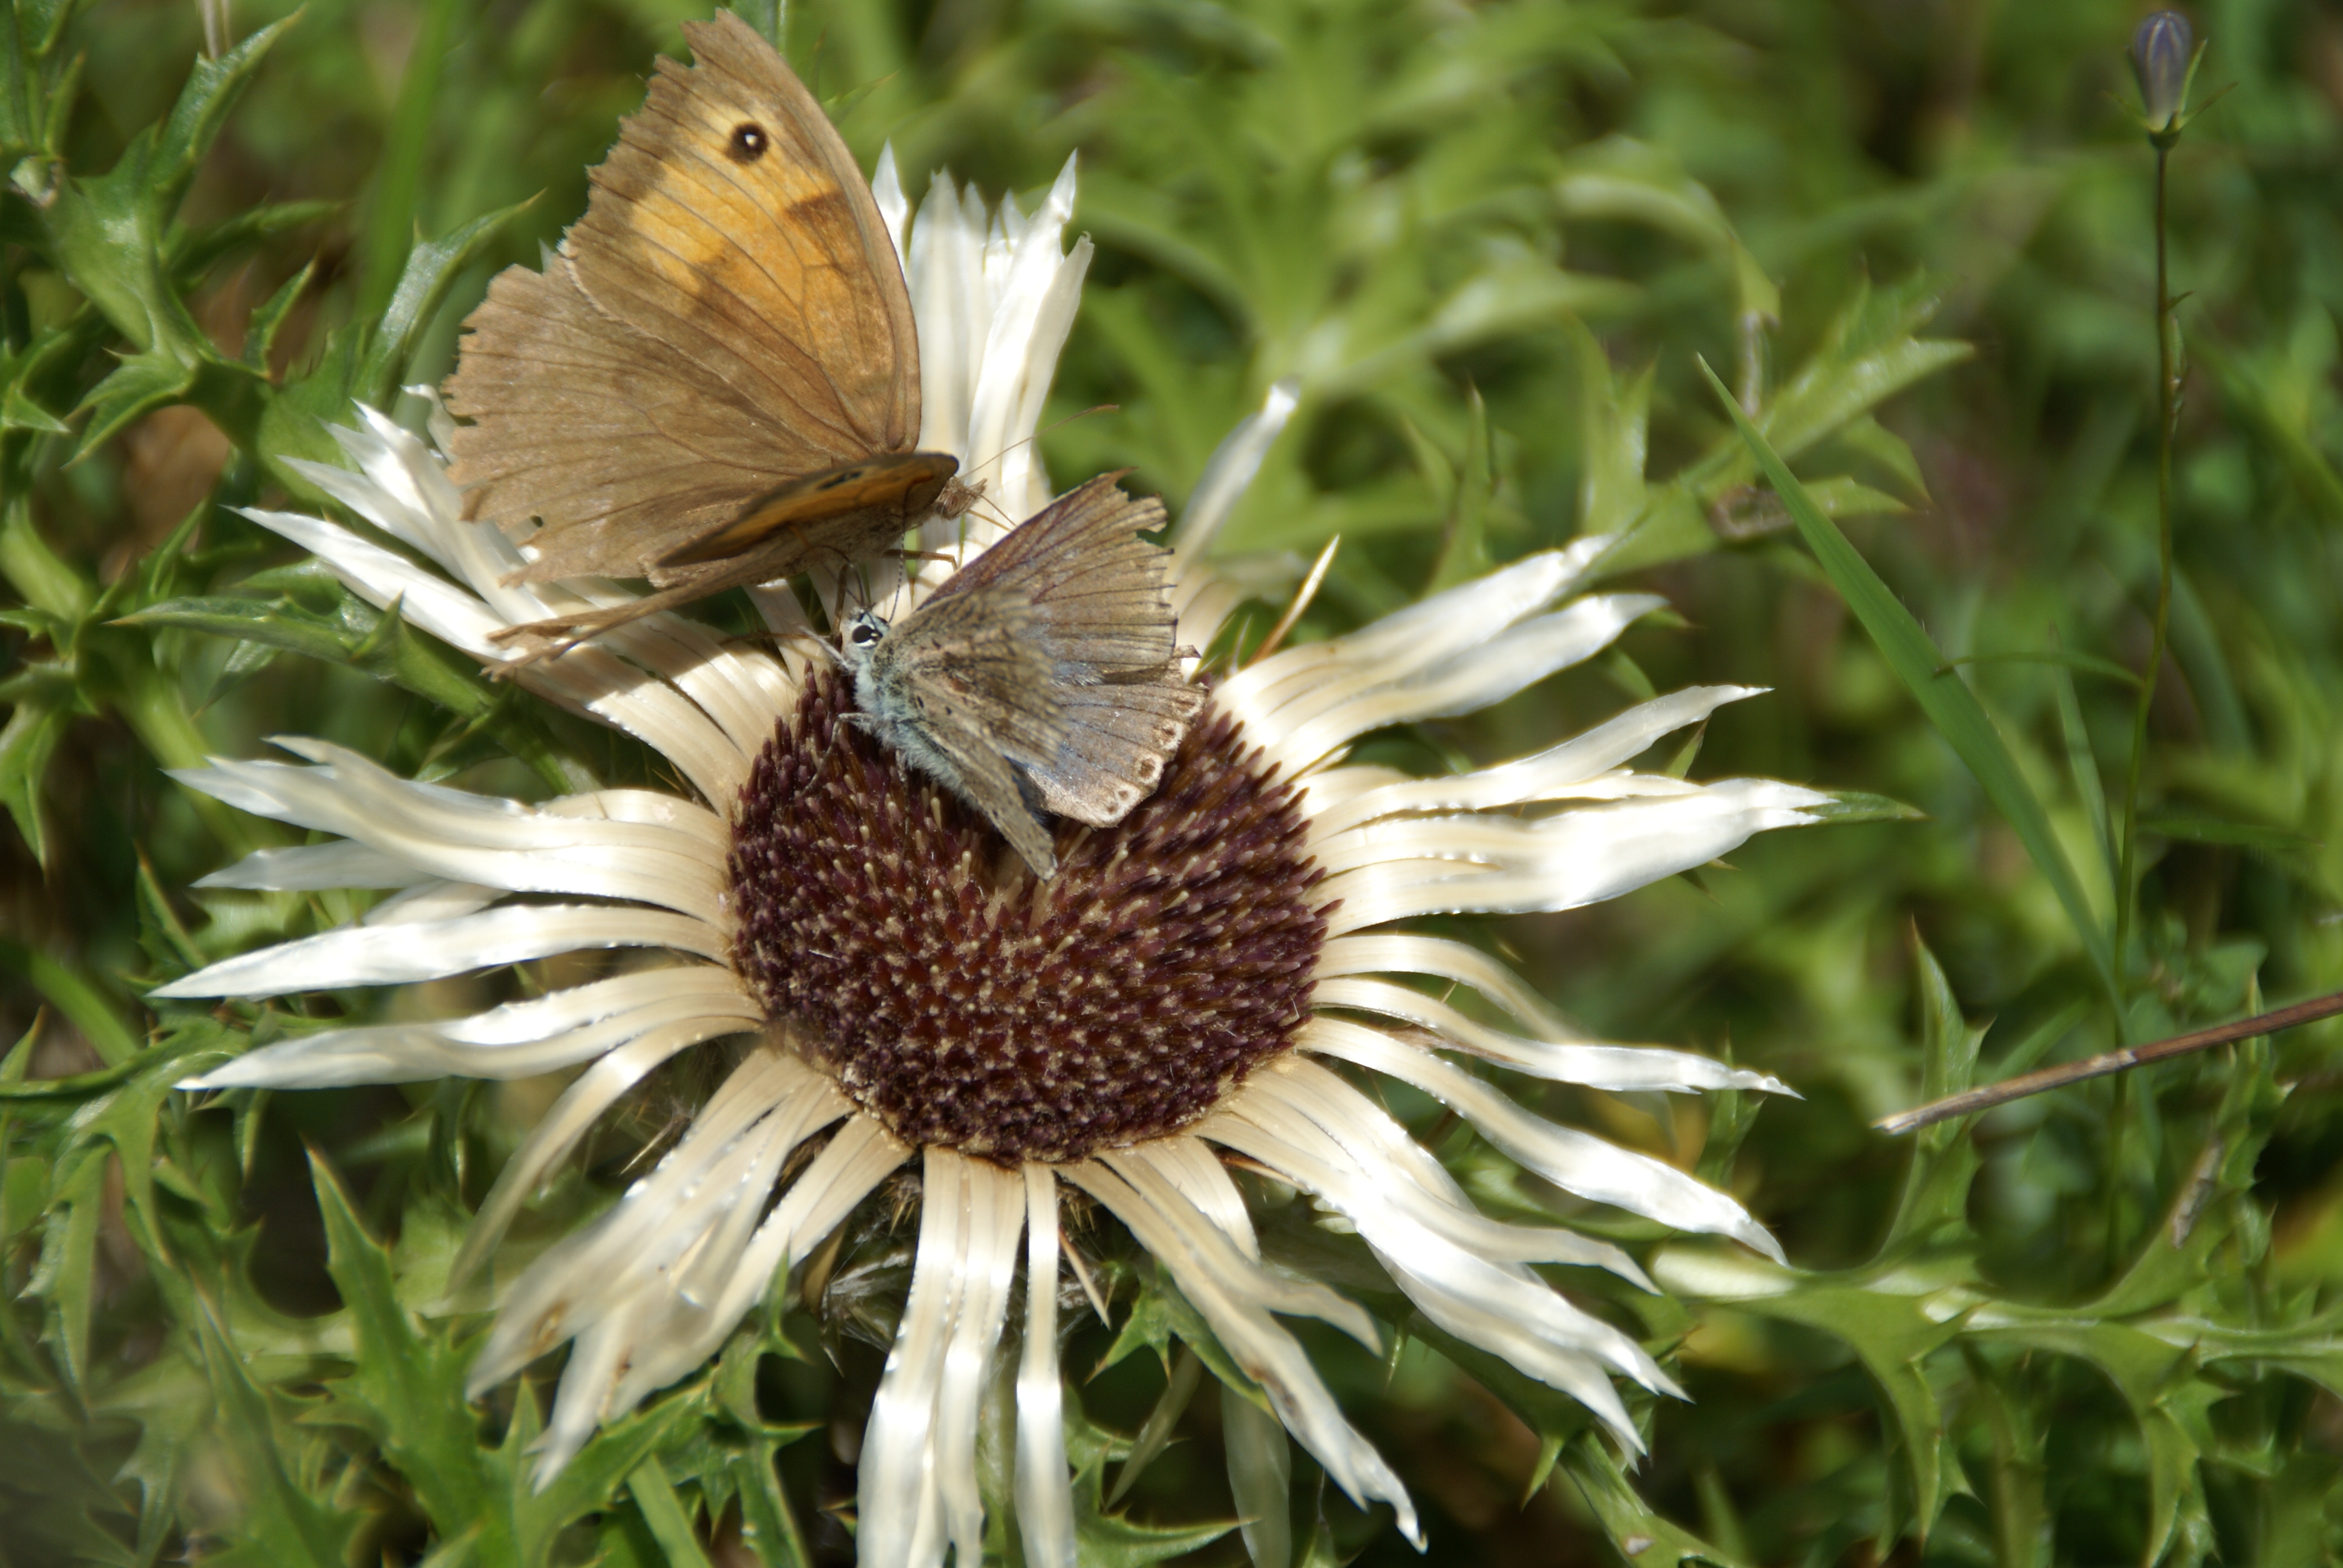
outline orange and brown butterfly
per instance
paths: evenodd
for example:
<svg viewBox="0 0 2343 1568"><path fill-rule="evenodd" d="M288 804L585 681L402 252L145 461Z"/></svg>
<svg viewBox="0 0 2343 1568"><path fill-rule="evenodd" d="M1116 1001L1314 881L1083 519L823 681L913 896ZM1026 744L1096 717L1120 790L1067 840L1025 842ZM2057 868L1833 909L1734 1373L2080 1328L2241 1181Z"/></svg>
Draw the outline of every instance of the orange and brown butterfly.
<svg viewBox="0 0 2343 1568"><path fill-rule="evenodd" d="M659 59L643 108L621 122L618 144L595 170L588 209L538 272L516 266L498 276L472 317L446 397L457 417L451 477L465 490L467 517L499 527L534 553L515 582L589 576L649 578L657 591L626 605L514 627L497 634L523 650L506 670L635 618L728 588L866 558L893 545L940 501L958 465L953 456L914 450L920 425L919 356L910 303L893 242L863 176L820 107L769 43L729 12L683 25L695 65Z"/></svg>

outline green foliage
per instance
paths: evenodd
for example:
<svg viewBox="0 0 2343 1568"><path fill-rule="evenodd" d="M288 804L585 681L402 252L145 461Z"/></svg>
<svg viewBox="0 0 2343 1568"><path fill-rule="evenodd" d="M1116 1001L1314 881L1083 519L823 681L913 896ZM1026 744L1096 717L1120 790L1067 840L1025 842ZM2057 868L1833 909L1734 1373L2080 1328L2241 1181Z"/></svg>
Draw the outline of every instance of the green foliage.
<svg viewBox="0 0 2343 1568"><path fill-rule="evenodd" d="M1222 542L1269 618L1327 539L1344 543L1296 639L1315 638L1581 531L1622 535L1603 570L1676 604L1602 665L1481 715L1373 741L1363 755L1420 769L1522 754L1645 694L1703 681L1772 686L1647 767L1792 778L1838 792L1832 829L1777 837L1597 912L1506 921L1489 940L1591 1030L1706 1049L1782 1076L1804 1100L1676 1102L1509 1084L1527 1101L1728 1183L1784 1237L1794 1269L1574 1209L1403 1093L1393 1104L1493 1215L1570 1219L1636 1248L1670 1296L1556 1269L1573 1297L1638 1332L1696 1398L1634 1404L1652 1457L1631 1467L1577 1405L1415 1316L1357 1241L1262 1184L1264 1251L1359 1299L1383 1329L1385 1357L1304 1328L1338 1393L1413 1490L1439 1561L2305 1563L2343 1554L2343 1032L2324 1025L1885 1141L1867 1122L1945 1091L2343 985L2343 659L2334 531L2343 519L2337 23L2318 5L2219 0L2195 15L2220 99L2173 151L2172 246L2185 357L2171 658L2150 709L2138 912L2117 946L2118 804L2156 578L2147 149L2111 104L2134 13L2109 1L1991 9L1274 0L1252 4L767 5L865 164L891 138L916 194L930 167L1030 194L1076 152L1097 264L1055 392L1044 451L1060 479L1121 466L1178 505L1225 430L1287 376L1303 400ZM296 732L347 741L401 772L520 795L666 779L656 757L520 696L294 554L236 509L325 504L290 460L340 461L327 427L449 368L458 325L494 272L557 236L655 51L679 49L682 0L548 0L489 12L437 0L256 0L208 56L199 9L15 0L0 32L0 801L7 808L0 1054L0 1561L656 1564L849 1560L843 1465L900 1301L908 1240L880 1213L699 1372L597 1436L549 1489L533 1486L547 1368L476 1404L462 1391L488 1297L447 1291L449 1261L543 1084L188 1098L169 1086L226 1055L385 1003L358 994L283 1007L148 1002L147 990L228 950L353 920L361 898L188 890L201 874L288 834L177 788L163 772ZM1332 1494L1188 1303L1104 1224L1077 1230L1114 1322L1068 1303L1068 1423L1085 1563L1413 1561L1388 1524ZM541 1197L517 1245L538 1246L608 1201L660 1125L620 1117Z"/></svg>

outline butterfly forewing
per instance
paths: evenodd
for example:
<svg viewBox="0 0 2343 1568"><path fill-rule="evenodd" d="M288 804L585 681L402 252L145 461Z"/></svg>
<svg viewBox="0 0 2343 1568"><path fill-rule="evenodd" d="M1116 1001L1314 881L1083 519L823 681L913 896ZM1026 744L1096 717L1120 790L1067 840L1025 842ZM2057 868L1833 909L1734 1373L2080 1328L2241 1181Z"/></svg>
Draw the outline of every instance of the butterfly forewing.
<svg viewBox="0 0 2343 1568"><path fill-rule="evenodd" d="M1030 764L1056 756L1062 738L1061 692L1052 680L1051 662L1031 605L1011 588L933 599L898 622L872 657L874 673L890 705L923 732L961 737L967 745L987 745L1016 762Z"/></svg>
<svg viewBox="0 0 2343 1568"><path fill-rule="evenodd" d="M875 554L924 514L955 464L947 455L910 453L920 425L918 354L909 299L891 239L853 159L814 101L766 42L730 14L684 27L698 61L689 69L662 59L642 110L622 122L619 144L595 172L588 210L541 272L508 269L471 319L447 399L458 416L453 477L468 489L468 514L524 536L538 553L520 578L650 575L664 587L701 593ZM599 613L516 629L531 637L628 618Z"/></svg>
<svg viewBox="0 0 2343 1568"><path fill-rule="evenodd" d="M738 18L722 13L716 22L686 29L698 63L689 70L662 59L646 103L593 177L594 196L571 237L580 287L607 314L683 351L737 393L742 405L799 446L798 472L910 447L920 428L915 327L892 243L862 176L819 106L772 50Z"/></svg>
<svg viewBox="0 0 2343 1568"><path fill-rule="evenodd" d="M548 525L528 538L540 554L524 575L529 581L578 575L635 576L649 558L734 516L746 497L775 483L770 442L744 421L711 420L689 448L668 433L726 395L693 364L661 343L601 318L577 287L567 261L556 256L542 275L514 267L492 281L488 299L473 316L460 368L450 387L452 406L478 421L455 432L456 468L473 515L514 526L540 516Z"/></svg>
<svg viewBox="0 0 2343 1568"><path fill-rule="evenodd" d="M947 766L943 769L929 764L952 789L981 811L1038 877L1048 878L1056 868L1052 831L1028 809L1012 763L975 730L955 729L933 732L925 739Z"/></svg>
<svg viewBox="0 0 2343 1568"><path fill-rule="evenodd" d="M1109 474L1071 491L988 550L936 596L1019 591L1029 597L1036 608L1036 628L1057 668L1062 730L1056 755L1027 766L1025 777L1046 809L1095 826L1112 826L1152 791L1205 696L1181 678L1174 661L1176 628L1164 582L1169 553L1136 536L1164 522L1159 501L1128 499Z"/></svg>

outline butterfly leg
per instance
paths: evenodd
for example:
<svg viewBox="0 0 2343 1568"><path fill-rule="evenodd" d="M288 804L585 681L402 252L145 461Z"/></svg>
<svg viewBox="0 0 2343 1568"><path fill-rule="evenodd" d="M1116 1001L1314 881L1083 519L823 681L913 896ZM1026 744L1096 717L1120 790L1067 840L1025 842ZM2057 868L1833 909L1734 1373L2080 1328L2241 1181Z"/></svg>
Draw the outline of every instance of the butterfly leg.
<svg viewBox="0 0 2343 1568"><path fill-rule="evenodd" d="M489 634L491 642L518 648L513 657L486 664L483 669L493 678L507 678L539 661L561 656L578 644L646 617L691 601L706 591L696 587L679 587L619 605L504 628Z"/></svg>

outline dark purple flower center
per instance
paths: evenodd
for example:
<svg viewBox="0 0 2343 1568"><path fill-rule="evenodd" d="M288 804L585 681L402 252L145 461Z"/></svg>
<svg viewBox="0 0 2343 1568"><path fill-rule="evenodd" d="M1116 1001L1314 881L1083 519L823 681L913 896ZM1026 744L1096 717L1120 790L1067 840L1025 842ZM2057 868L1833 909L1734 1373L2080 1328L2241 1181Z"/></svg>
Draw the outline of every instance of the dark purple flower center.
<svg viewBox="0 0 2343 1568"><path fill-rule="evenodd" d="M776 1017L789 1019L849 1094L910 1144L950 1146L1001 1161L1071 1161L1171 1132L1201 1118L1257 1064L1283 1050L1305 1013L1326 916L1310 899L1322 874L1305 852L1305 822L1293 788L1275 780L1232 719L1207 707L1152 795L1112 829L1059 823L1057 876L1039 883L978 813L916 775L847 718L852 699L832 674L818 673L759 758L737 808L730 869L739 919L734 958Z"/></svg>

